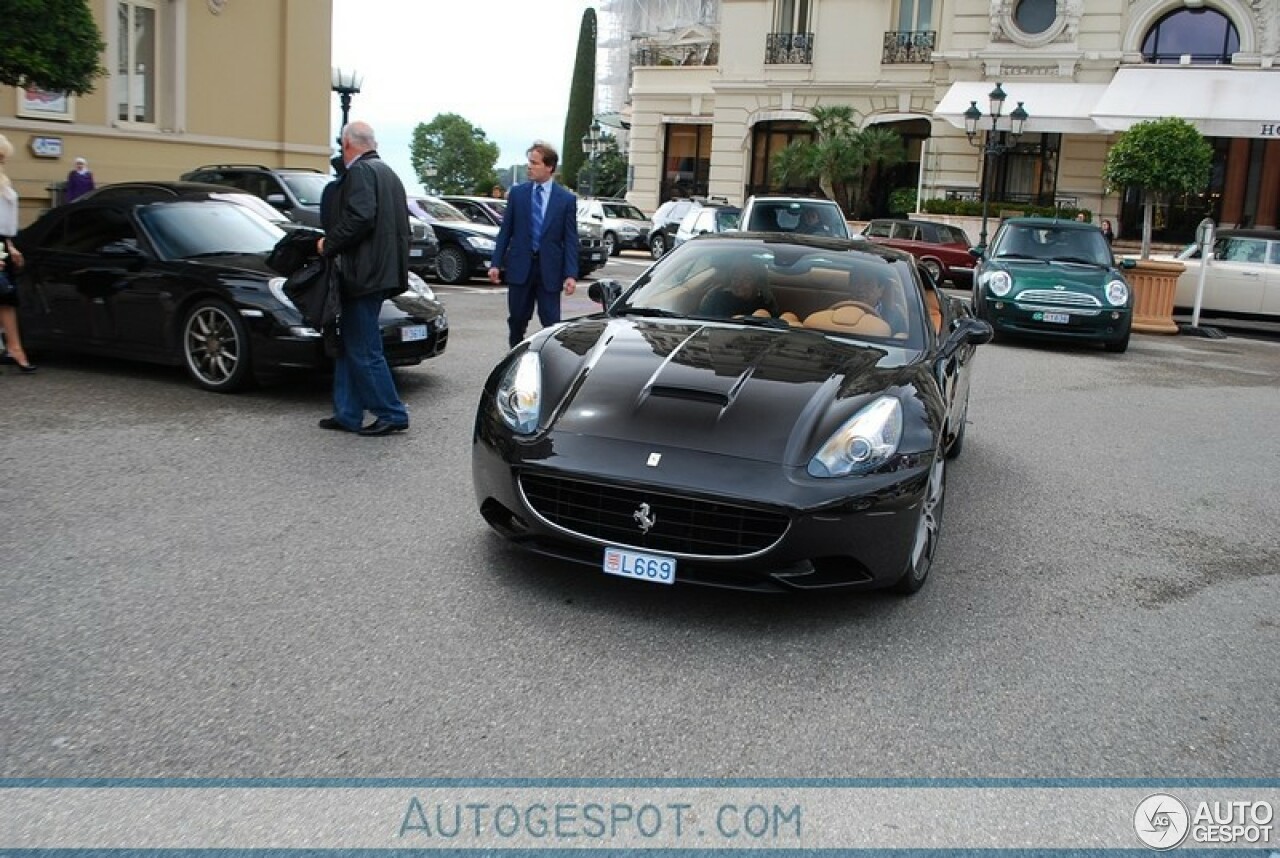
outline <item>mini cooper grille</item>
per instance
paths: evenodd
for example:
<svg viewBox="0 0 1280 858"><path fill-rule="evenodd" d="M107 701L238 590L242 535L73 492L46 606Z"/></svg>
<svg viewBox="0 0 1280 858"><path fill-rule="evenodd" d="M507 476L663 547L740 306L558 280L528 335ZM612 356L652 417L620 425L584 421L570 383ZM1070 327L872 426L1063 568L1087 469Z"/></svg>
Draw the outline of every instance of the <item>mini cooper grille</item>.
<svg viewBox="0 0 1280 858"><path fill-rule="evenodd" d="M1022 303L1032 303L1084 307L1101 307L1101 302L1092 296L1076 292L1049 290L1027 290L1017 294L1017 302Z"/></svg>
<svg viewBox="0 0 1280 858"><path fill-rule="evenodd" d="M689 497L526 473L520 480L522 491L533 510L552 524L579 535L617 545L662 552L723 557L750 555L772 546L785 532L789 521L785 515ZM653 523L647 533L641 530L640 518L649 518Z"/></svg>

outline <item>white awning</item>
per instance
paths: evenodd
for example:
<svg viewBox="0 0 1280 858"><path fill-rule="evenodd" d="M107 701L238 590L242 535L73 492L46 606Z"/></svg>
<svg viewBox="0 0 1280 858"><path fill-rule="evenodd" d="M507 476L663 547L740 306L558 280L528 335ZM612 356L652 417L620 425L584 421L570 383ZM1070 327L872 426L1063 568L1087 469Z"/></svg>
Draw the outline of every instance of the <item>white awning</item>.
<svg viewBox="0 0 1280 858"><path fill-rule="evenodd" d="M1147 66L1139 68L1120 68L1093 110L1093 119L1106 131L1122 131L1141 121L1178 115L1196 126L1203 135L1219 137L1280 137L1280 68L1268 70L1228 67Z"/></svg>
<svg viewBox="0 0 1280 858"><path fill-rule="evenodd" d="M1002 116L1007 117L1021 101L1029 117L1023 129L1028 132L1052 132L1086 134L1106 133L1092 120L1091 114L1097 101L1108 87L1103 84L1056 83L1005 81L1001 85L1007 95ZM985 116L980 126L988 128L989 92L996 86L993 81L953 83L932 115L959 128L965 128L964 113L974 101ZM1002 128L1009 129L1007 119L1001 118Z"/></svg>

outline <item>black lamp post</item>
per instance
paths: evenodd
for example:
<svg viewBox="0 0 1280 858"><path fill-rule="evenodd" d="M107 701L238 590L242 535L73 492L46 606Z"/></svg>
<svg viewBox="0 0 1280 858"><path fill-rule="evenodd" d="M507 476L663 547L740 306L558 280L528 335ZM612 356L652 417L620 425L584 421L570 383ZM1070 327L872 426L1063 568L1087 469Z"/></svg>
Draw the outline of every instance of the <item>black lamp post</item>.
<svg viewBox="0 0 1280 858"><path fill-rule="evenodd" d="M971 145L981 145L983 153L981 185L982 217L979 246L985 249L987 242L987 236L991 155L1000 155L1015 148L1023 132L1024 125L1029 115L1020 101L1010 115L1009 144L999 143L994 134L1001 130L999 126L1006 94L999 81L989 95L989 106L990 128L985 130L982 144L975 143L979 123L983 116L975 101L971 101L971 105L964 113L966 134Z"/></svg>
<svg viewBox="0 0 1280 858"><path fill-rule="evenodd" d="M604 138L601 131L601 127L598 121L593 120L587 132L582 138L583 153L587 155L588 161L588 180L585 184L584 196L591 196L594 192L594 186L597 171L596 160L603 148ZM580 186L585 183L579 182Z"/></svg>
<svg viewBox="0 0 1280 858"><path fill-rule="evenodd" d="M363 80L362 75L352 69L343 69L339 67L333 67L331 90L339 94L342 119L338 141L341 147L341 131L348 123L352 96L360 92Z"/></svg>

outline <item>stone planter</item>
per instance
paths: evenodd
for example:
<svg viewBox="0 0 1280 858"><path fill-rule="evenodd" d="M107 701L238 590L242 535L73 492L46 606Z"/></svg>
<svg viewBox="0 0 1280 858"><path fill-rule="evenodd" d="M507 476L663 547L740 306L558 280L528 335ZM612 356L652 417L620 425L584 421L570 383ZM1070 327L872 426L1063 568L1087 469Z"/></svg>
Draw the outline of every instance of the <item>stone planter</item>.
<svg viewBox="0 0 1280 858"><path fill-rule="evenodd" d="M1132 330L1139 333L1172 335L1178 333L1179 329L1172 317L1177 279L1186 267L1179 261L1137 260L1134 267L1126 271L1126 278L1134 292L1134 313Z"/></svg>

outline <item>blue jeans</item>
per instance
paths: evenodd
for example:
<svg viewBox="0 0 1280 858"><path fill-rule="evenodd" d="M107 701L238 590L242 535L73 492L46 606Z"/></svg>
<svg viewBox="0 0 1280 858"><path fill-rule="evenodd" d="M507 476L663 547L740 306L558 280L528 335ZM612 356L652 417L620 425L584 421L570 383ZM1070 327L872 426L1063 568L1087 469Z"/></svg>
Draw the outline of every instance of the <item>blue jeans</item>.
<svg viewBox="0 0 1280 858"><path fill-rule="evenodd" d="M340 348L335 367L333 395L335 420L350 429L359 429L363 424L366 409L376 417L397 425L407 425L409 421L407 409L398 395L390 369L383 353L379 317L384 298L377 295L342 301L340 320Z"/></svg>

